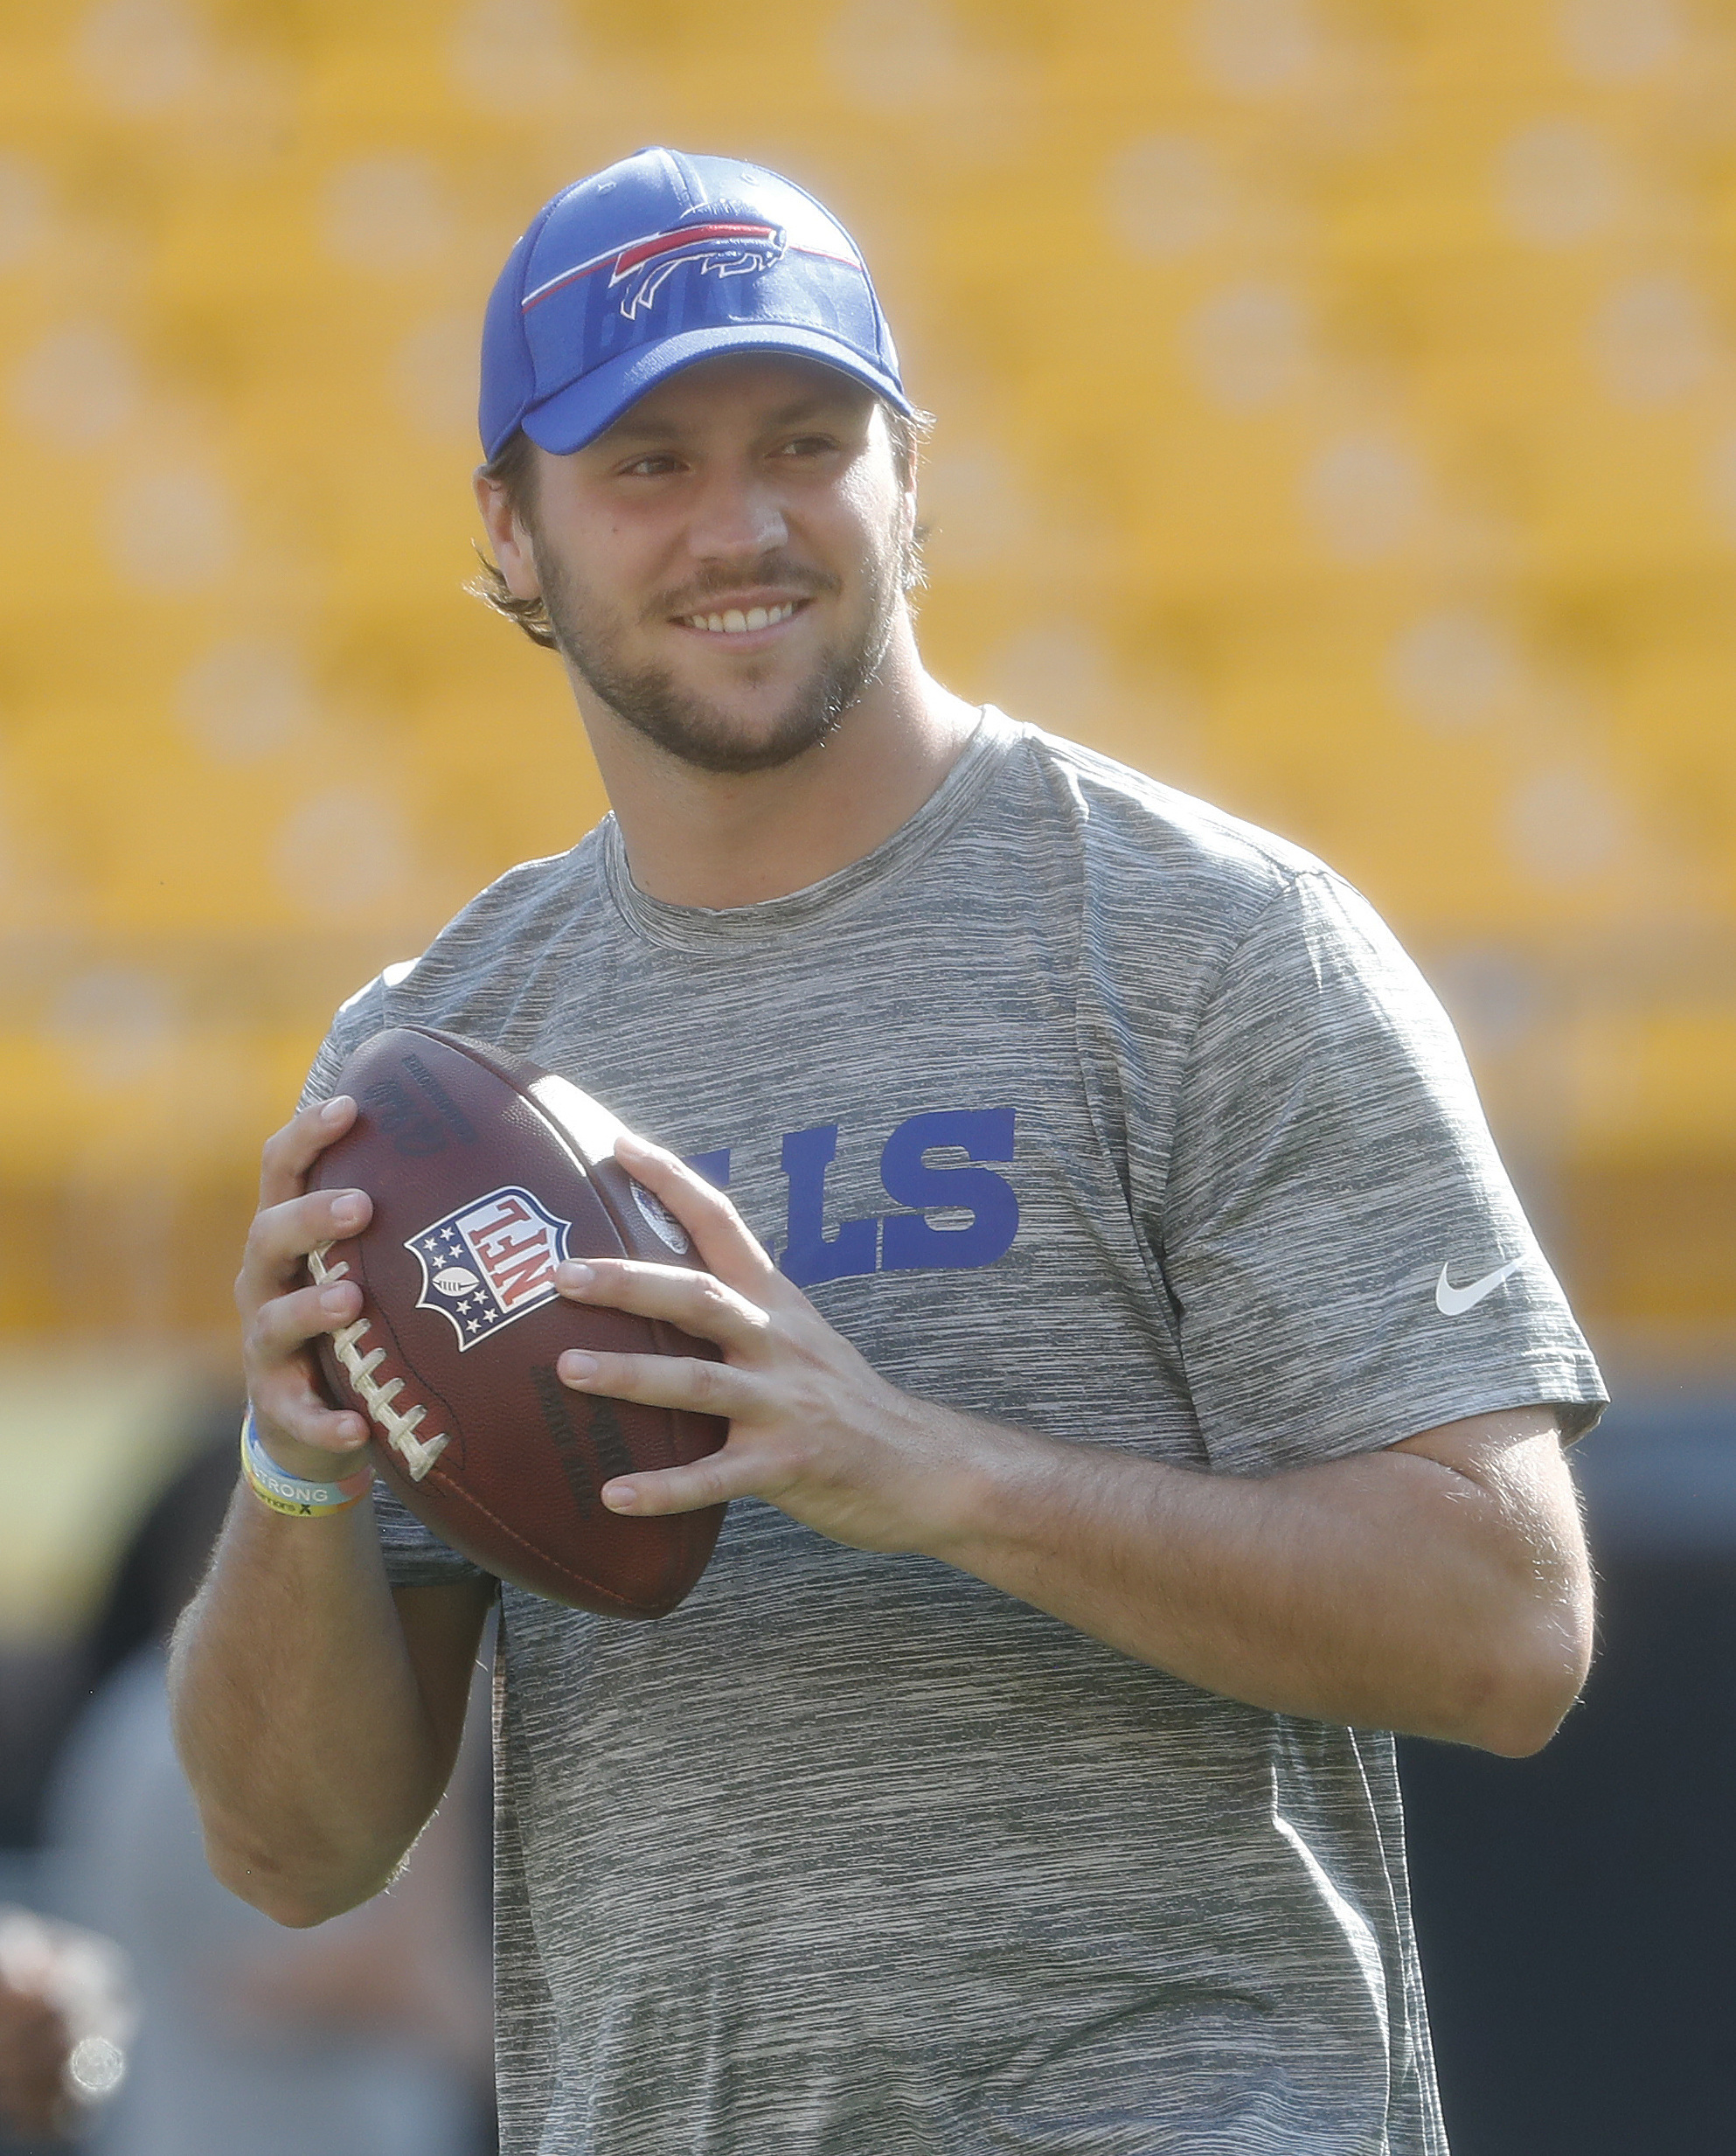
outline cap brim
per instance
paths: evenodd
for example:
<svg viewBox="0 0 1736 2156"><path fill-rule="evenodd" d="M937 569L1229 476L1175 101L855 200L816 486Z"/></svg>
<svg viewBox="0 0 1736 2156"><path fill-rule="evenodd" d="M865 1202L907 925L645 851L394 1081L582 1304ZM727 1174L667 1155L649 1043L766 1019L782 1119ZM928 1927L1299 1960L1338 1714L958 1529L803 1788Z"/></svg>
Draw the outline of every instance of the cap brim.
<svg viewBox="0 0 1736 2156"><path fill-rule="evenodd" d="M541 448L555 456L571 454L592 441L654 387L674 374L705 359L733 351L751 351L812 359L851 377L904 414L914 411L896 378L865 361L857 351L820 331L767 323L734 324L678 333L649 346L610 360L526 412L521 422L524 432Z"/></svg>

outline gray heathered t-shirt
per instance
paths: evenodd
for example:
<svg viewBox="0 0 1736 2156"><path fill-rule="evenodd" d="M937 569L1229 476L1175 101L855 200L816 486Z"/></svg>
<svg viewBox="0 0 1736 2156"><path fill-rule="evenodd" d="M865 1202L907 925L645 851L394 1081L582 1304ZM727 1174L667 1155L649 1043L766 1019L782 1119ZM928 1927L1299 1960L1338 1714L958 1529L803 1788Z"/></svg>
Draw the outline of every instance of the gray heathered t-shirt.
<svg viewBox="0 0 1736 2156"><path fill-rule="evenodd" d="M343 1055L385 1025L423 1022L496 1040L558 1070L705 1169L834 1325L908 1391L1072 1440L1226 1474L1261 1475L1363 1451L1476 1412L1554 1401L1580 1430L1603 1397L1596 1370L1497 1163L1455 1037L1422 981L1361 897L1309 855L1097 756L990 713L938 793L877 852L806 891L737 910L682 909L635 890L612 820L564 857L521 866L476 899L411 969L393 969L344 1007L309 1084L329 1093ZM499 1704L498 1981L503 2146L509 2156L1417 2156L1443 2148L1408 1906L1391 1739L1251 1708L1139 1664L942 1562L848 1549L748 1499L731 1506L712 1564L685 1604L657 1624L611 1622L505 1590ZM400 1584L472 1576L397 1506L381 1503L382 1535ZM1459 1316L1442 1314L1436 1283L1465 1287L1517 1259L1517 1268Z"/></svg>

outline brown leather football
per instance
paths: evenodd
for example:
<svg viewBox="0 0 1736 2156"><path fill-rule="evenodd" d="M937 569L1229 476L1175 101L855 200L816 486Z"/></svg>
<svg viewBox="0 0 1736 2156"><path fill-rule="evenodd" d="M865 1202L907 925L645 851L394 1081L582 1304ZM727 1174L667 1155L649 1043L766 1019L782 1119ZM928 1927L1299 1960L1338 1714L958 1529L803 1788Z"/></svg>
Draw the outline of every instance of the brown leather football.
<svg viewBox="0 0 1736 2156"><path fill-rule="evenodd" d="M663 1323L559 1297L552 1274L563 1257L619 1256L683 1266L698 1263L680 1223L612 1158L619 1122L573 1084L507 1052L433 1028L399 1027L374 1035L346 1061L337 1085L359 1103L354 1126L320 1157L313 1186L364 1189L374 1205L368 1227L309 1261L316 1279L354 1278L365 1298L357 1322L317 1344L331 1397L367 1415L378 1471L434 1534L493 1575L568 1605L619 1617L656 1617L675 1608L698 1581L716 1543L723 1507L654 1519L621 1516L601 1504L600 1486L617 1473L686 1464L722 1446L727 1425L712 1417L575 1393L559 1382L555 1360L566 1347L718 1358L719 1350Z"/></svg>

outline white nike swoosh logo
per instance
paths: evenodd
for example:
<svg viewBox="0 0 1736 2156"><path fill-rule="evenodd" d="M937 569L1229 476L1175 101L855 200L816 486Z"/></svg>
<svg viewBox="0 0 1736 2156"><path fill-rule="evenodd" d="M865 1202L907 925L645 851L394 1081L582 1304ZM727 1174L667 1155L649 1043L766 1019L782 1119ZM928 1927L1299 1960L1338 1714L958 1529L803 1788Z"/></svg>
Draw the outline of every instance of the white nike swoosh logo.
<svg viewBox="0 0 1736 2156"><path fill-rule="evenodd" d="M1436 1305L1441 1313L1450 1317L1463 1314L1485 1298L1521 1267L1524 1261L1519 1257L1462 1288L1455 1288L1449 1284L1448 1266L1443 1265L1435 1291Z"/></svg>

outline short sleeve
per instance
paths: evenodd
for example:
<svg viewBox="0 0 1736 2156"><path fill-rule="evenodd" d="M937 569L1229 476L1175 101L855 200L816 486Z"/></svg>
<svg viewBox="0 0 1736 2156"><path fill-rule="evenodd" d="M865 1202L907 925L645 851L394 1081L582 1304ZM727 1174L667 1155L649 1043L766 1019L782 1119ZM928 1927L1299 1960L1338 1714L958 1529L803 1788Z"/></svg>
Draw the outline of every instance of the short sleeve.
<svg viewBox="0 0 1736 2156"><path fill-rule="evenodd" d="M1204 1010L1186 1068L1156 1234L1165 1280L1178 1308L1183 1361L1203 1440L1213 1465L1228 1471L1267 1471L1386 1444L1464 1416L1524 1405L1558 1403L1571 1436L1591 1426L1607 1397L1595 1365L1495 1151L1457 1037L1420 973L1365 901L1328 871L1303 871L1267 905L1228 959Z"/></svg>
<svg viewBox="0 0 1736 2156"><path fill-rule="evenodd" d="M386 978L382 974L372 978L341 1005L309 1072L297 1103L298 1111L332 1096L338 1088L338 1080L346 1061L362 1044L392 1023L385 1012Z"/></svg>
<svg viewBox="0 0 1736 2156"><path fill-rule="evenodd" d="M399 1498L381 1480L373 1486L376 1526L389 1582L394 1587L445 1585L487 1580L492 1576L446 1545L409 1512Z"/></svg>

